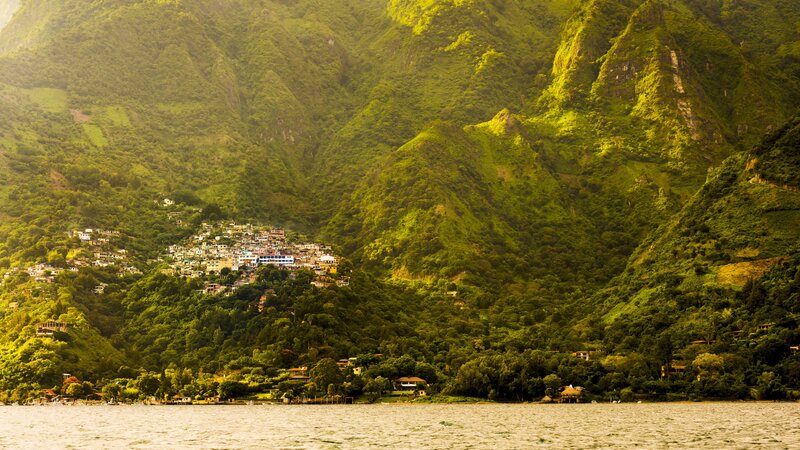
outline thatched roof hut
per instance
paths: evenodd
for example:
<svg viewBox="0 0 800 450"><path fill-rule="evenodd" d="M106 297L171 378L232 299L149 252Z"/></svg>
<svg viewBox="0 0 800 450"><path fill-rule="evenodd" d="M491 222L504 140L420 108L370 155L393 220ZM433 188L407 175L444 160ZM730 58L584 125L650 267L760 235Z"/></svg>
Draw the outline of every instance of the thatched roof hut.
<svg viewBox="0 0 800 450"><path fill-rule="evenodd" d="M570 403L574 402L578 402L582 395L584 388L579 386L578 387L574 387L570 385L563 388L560 394L560 401Z"/></svg>

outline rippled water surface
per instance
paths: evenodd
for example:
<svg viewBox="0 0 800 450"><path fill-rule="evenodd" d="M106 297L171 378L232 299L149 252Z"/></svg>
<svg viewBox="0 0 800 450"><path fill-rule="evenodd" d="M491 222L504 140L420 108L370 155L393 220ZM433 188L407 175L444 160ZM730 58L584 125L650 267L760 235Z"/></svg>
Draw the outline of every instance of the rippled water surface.
<svg viewBox="0 0 800 450"><path fill-rule="evenodd" d="M800 404L736 403L700 403L694 404L476 405L220 406L79 406L0 407L0 448L266 448L270 449L409 448L439 449L534 448L800 448Z"/></svg>

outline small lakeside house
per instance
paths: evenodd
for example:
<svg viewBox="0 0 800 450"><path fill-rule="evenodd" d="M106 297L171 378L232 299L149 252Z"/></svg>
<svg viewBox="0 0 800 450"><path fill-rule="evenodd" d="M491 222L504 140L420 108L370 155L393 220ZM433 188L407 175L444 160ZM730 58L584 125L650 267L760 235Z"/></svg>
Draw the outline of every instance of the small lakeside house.
<svg viewBox="0 0 800 450"><path fill-rule="evenodd" d="M396 380L395 384L396 390L416 390L422 387L426 384L426 380L418 377L401 377Z"/></svg>

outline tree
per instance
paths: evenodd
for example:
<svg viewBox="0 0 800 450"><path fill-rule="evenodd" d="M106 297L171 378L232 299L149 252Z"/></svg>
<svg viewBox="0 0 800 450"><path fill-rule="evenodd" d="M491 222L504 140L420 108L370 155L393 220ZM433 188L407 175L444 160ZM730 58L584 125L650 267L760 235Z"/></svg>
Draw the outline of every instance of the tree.
<svg viewBox="0 0 800 450"><path fill-rule="evenodd" d="M135 384L138 389L140 393L146 396L154 396L158 390L160 384L159 379L152 374L147 372L143 372L137 379Z"/></svg>
<svg viewBox="0 0 800 450"><path fill-rule="evenodd" d="M427 383L431 384L436 383L438 379L438 375L436 369L431 365L427 363L423 362L417 362L416 366L414 371L416 376L425 379Z"/></svg>
<svg viewBox="0 0 800 450"><path fill-rule="evenodd" d="M384 391L391 389L391 384L390 380L380 376L376 377L376 378L368 380L364 387L364 392L365 392L381 397Z"/></svg>
<svg viewBox="0 0 800 450"><path fill-rule="evenodd" d="M191 369L176 369L171 372L171 384L175 390L181 391L186 385L190 384L193 378Z"/></svg>
<svg viewBox="0 0 800 450"><path fill-rule="evenodd" d="M173 389L171 383L169 379L166 375L165 371L162 371L159 377L159 386L156 394L162 397L166 398L173 395Z"/></svg>
<svg viewBox="0 0 800 450"><path fill-rule="evenodd" d="M221 383L218 388L218 393L221 399L230 399L243 396L248 392L248 386L242 382L228 380Z"/></svg>
<svg viewBox="0 0 800 450"><path fill-rule="evenodd" d="M394 364L400 376L409 376L414 374L416 366L416 361L409 355L403 355L395 360Z"/></svg>
<svg viewBox="0 0 800 450"><path fill-rule="evenodd" d="M103 386L102 390L101 390L103 394L106 401L114 399L119 399L122 392L122 388L117 381L112 381Z"/></svg>
<svg viewBox="0 0 800 450"><path fill-rule="evenodd" d="M94 394L95 390L94 388L94 384L88 381L85 381L82 383L83 387L83 395L89 396L90 395Z"/></svg>
<svg viewBox="0 0 800 450"><path fill-rule="evenodd" d="M553 397L558 393L558 389L563 385L562 379L558 375L554 374L550 374L544 377L543 381L546 387L546 394Z"/></svg>
<svg viewBox="0 0 800 450"><path fill-rule="evenodd" d="M702 353L695 358L692 364L699 372L699 378L704 378L709 377L713 378L717 376L722 372L724 365L724 359L718 355L710 353Z"/></svg>
<svg viewBox="0 0 800 450"><path fill-rule="evenodd" d="M326 389L330 384L339 385L343 381L343 377L339 368L335 361L330 358L323 358L317 362L317 364L310 370L310 378L313 383L321 389Z"/></svg>
<svg viewBox="0 0 800 450"><path fill-rule="evenodd" d="M763 372L761 376L758 379L757 391L761 400L778 400L786 397L786 389L781 383L780 377L773 372Z"/></svg>
<svg viewBox="0 0 800 450"><path fill-rule="evenodd" d="M69 376L64 380L62 385L61 392L65 394L70 385L77 383L80 383L80 381L77 377L73 376Z"/></svg>
<svg viewBox="0 0 800 450"><path fill-rule="evenodd" d="M82 383L77 382L69 384L66 390L65 394L69 397L76 398L81 397L84 393L84 387Z"/></svg>
<svg viewBox="0 0 800 450"><path fill-rule="evenodd" d="M455 379L456 391L463 395L467 395L484 397L488 395L492 385L492 381L487 373L492 368L486 367L481 363L487 359L484 357L480 357L469 361L460 367Z"/></svg>

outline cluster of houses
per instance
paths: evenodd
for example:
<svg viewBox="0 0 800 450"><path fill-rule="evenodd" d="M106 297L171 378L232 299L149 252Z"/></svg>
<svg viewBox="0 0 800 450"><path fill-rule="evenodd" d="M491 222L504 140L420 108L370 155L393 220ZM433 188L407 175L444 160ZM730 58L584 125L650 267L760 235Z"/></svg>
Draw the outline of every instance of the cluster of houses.
<svg viewBox="0 0 800 450"><path fill-rule="evenodd" d="M63 272L63 269L52 266L48 264L37 264L37 265L23 269L29 276L32 279L36 282L43 283L53 283L58 275Z"/></svg>
<svg viewBox="0 0 800 450"><path fill-rule="evenodd" d="M83 230L72 230L67 233L68 237L77 241L80 246L78 251L73 251L64 264L55 265L46 263L41 263L25 268L11 268L3 274L3 281L21 271L27 273L32 280L38 283L54 283L57 277L66 270L77 273L81 267L112 267L117 269L120 276L141 274L140 270L132 265L127 251L122 248L118 248L113 244L113 240L121 235L118 231L90 229Z"/></svg>
<svg viewBox="0 0 800 450"><path fill-rule="evenodd" d="M131 265L129 256L127 250L123 248L117 248L113 242L120 237L120 232L113 230L105 230L88 228L83 230L72 230L68 232L68 237L79 240L83 252L79 252L76 257L68 262L71 267L89 266L102 267L106 267L113 266L118 268L121 276L134 274L142 274L139 269Z"/></svg>
<svg viewBox="0 0 800 450"><path fill-rule="evenodd" d="M48 264L42 263L33 266L21 269L19 268L12 268L6 271L3 275L2 281L4 282L8 279L20 272L26 273L32 280L38 283L54 283L58 275L62 273L65 269ZM69 270L76 272L78 271L78 267L70 267Z"/></svg>
<svg viewBox="0 0 800 450"><path fill-rule="evenodd" d="M364 367L357 365L357 358L353 357L338 360L336 363L341 372L345 372L351 369L354 375L359 376L363 373ZM302 367L297 367L288 369L284 372L287 374L290 381L307 381L310 379L307 365Z"/></svg>
<svg viewBox="0 0 800 450"><path fill-rule="evenodd" d="M62 273L64 269L43 263L22 269L16 268L12 268L6 271L3 275L3 282L20 272L24 272L33 280L38 283L53 283L58 275ZM77 268L72 268L69 270L77 271Z"/></svg>
<svg viewBox="0 0 800 450"><path fill-rule="evenodd" d="M393 380L391 386L394 391L401 392L413 392L415 397L426 396L425 389L427 385L427 381L419 377L411 376L404 376ZM307 366L297 367L284 370L285 379L299 386L308 382L311 378L309 374L309 370ZM361 376L366 368L357 364L357 358L346 358L337 361L337 365L342 372L352 371L352 375Z"/></svg>
<svg viewBox="0 0 800 450"><path fill-rule="evenodd" d="M201 232L193 236L182 245L173 245L168 248L170 263L169 272L174 275L192 278L201 278L213 273L219 273L226 268L232 271L250 270L263 265L276 265L290 270L309 269L315 271L316 277L313 283L318 287L326 287L334 283L346 285L347 279L335 279L331 276L337 273L338 260L332 253L332 248L315 243L292 242L288 239L284 230L280 228L261 227L250 224L223 223L212 224L203 223ZM222 286L208 285L207 289L209 293L217 292Z"/></svg>

